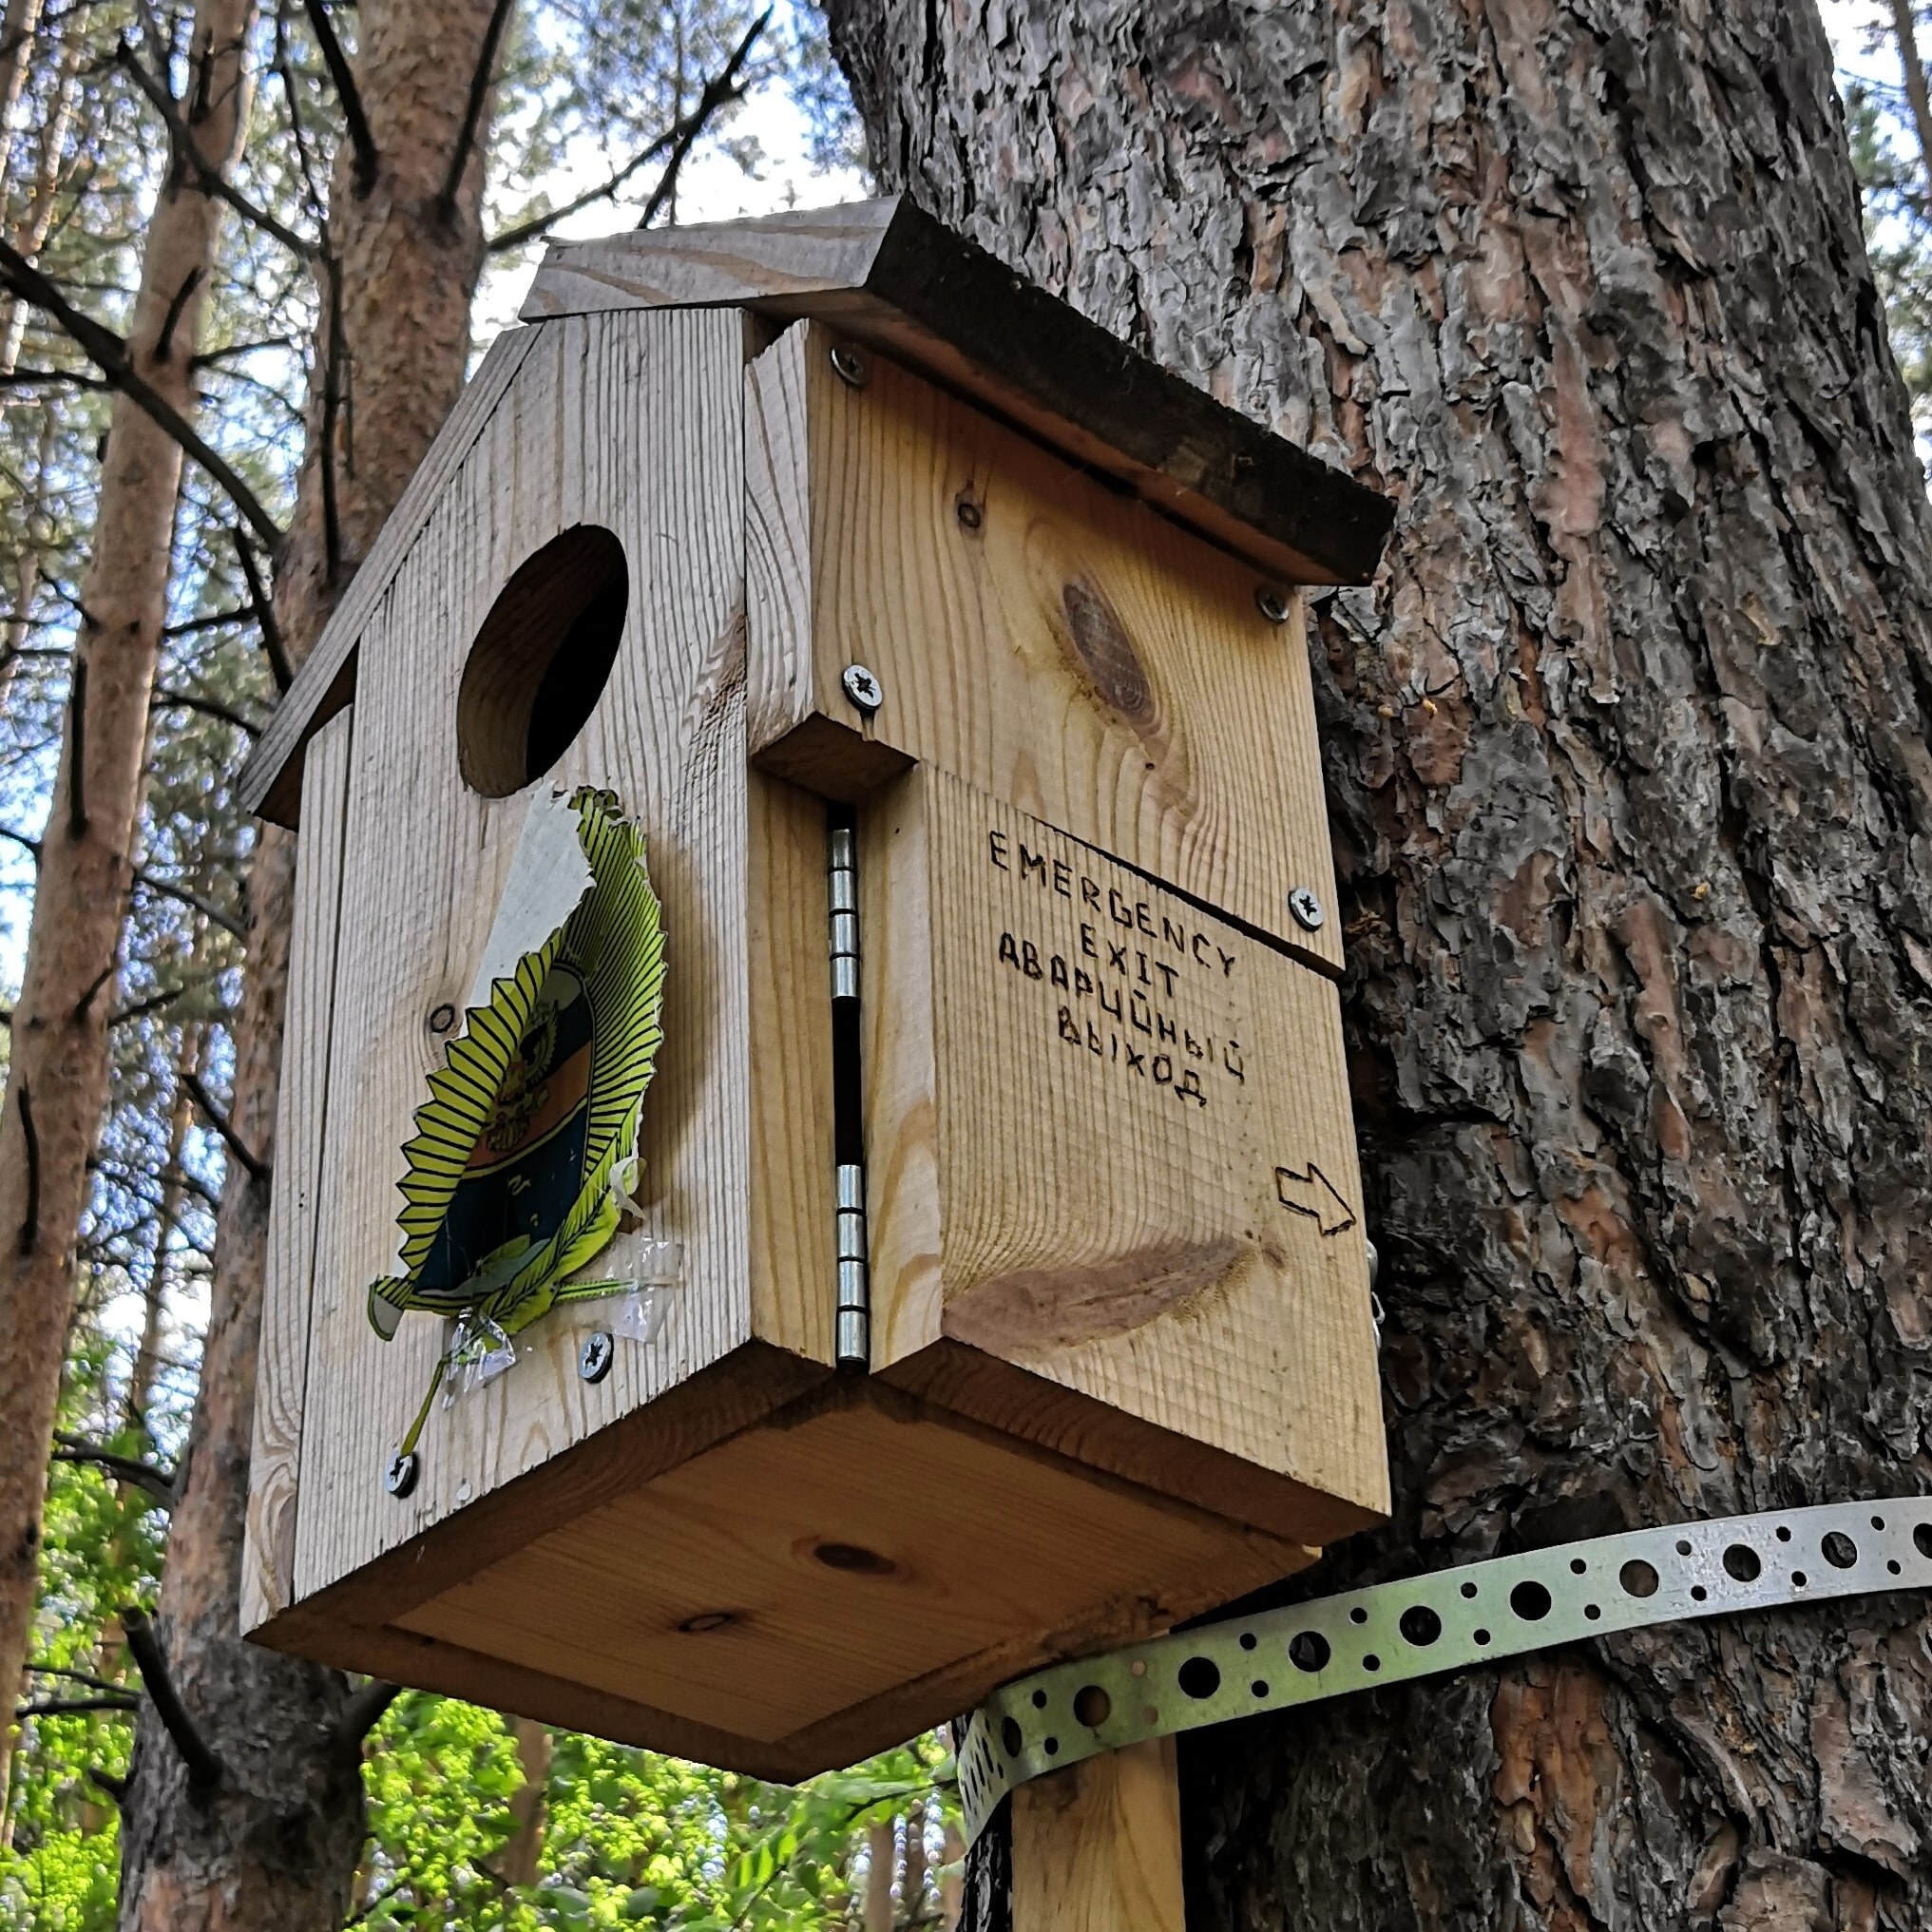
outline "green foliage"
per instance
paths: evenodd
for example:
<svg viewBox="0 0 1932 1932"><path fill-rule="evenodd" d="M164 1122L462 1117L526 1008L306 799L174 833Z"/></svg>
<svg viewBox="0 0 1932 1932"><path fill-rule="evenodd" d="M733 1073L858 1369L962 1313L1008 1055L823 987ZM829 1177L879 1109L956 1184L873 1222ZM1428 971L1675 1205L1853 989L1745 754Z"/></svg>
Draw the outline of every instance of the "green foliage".
<svg viewBox="0 0 1932 1932"><path fill-rule="evenodd" d="M383 1932L453 1923L483 1932L583 1932L633 1925L698 1932L776 1932L845 1925L867 1826L917 1811L928 1835L958 1819L949 1757L931 1737L792 1790L575 1733L554 1732L545 1787L537 1884L511 1887L502 1878L502 1855L516 1827L509 1805L525 1775L515 1742L499 1716L450 1700L411 1694L398 1700L373 1739L368 1774L372 1848L358 1884L358 1922Z"/></svg>

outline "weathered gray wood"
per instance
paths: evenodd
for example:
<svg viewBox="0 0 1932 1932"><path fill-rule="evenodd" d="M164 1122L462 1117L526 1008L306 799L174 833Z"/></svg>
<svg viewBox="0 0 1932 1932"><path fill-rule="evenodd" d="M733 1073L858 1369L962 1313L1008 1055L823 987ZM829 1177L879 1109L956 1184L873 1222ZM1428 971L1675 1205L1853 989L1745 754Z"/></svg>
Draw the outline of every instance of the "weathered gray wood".
<svg viewBox="0 0 1932 1932"><path fill-rule="evenodd" d="M244 809L292 828L298 814L303 749L316 729L354 698L358 648L362 635L403 561L526 356L538 332L518 328L502 333L491 345L300 669L290 690L282 696L241 774L238 786Z"/></svg>
<svg viewBox="0 0 1932 1932"><path fill-rule="evenodd" d="M1366 582L1374 572L1393 511L1381 496L1160 367L1003 262L898 197L832 209L553 244L522 311L526 320L633 306L739 305L780 320L815 316L977 397L1066 453L1121 480L1172 514L1294 583Z"/></svg>
<svg viewBox="0 0 1932 1932"><path fill-rule="evenodd" d="M1152 353L1320 449L1402 481L1406 509L1381 585L1317 603L1316 665L1351 972L1346 1015L1387 1323L1382 1359L1399 1515L1387 1534L1349 1542L1318 1589L1648 1521L1927 1487L1932 1376L1932 536L1906 404L1884 343L1827 45L1809 3L1306 0L1210 10L1171 0L1016 1L989 33L985 11L835 0L832 11L884 166L1108 326L1143 328ZM1922 1597L1876 1598L1652 1632L1205 1734L1179 1753L1198 1925L1651 1931L1932 1924L1932 1814L1925 1771L1932 1669Z"/></svg>

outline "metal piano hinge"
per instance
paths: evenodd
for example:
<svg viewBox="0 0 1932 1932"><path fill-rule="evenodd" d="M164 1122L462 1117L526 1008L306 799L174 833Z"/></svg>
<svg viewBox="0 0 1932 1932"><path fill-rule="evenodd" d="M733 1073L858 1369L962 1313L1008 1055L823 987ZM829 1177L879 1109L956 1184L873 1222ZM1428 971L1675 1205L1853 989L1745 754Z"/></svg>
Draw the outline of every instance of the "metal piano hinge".
<svg viewBox="0 0 1932 1932"><path fill-rule="evenodd" d="M828 821L829 935L832 985L836 1272L835 1357L840 1368L870 1368L870 1299L860 1057L860 944L855 831L850 808L832 807Z"/></svg>

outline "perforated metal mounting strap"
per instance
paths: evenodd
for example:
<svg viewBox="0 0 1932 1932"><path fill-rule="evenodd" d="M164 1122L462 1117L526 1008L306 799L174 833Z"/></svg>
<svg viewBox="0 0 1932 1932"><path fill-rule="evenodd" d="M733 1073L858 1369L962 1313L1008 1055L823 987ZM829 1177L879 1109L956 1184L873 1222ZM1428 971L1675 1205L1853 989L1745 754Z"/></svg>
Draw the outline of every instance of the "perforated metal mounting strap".
<svg viewBox="0 0 1932 1932"><path fill-rule="evenodd" d="M1932 1588L1932 1498L1910 1497L1771 1512L1615 1535L1442 1571L1163 1636L1100 1657L1054 1666L1003 1687L973 1714L956 1755L968 1840L976 1838L1005 1793L1029 1779L1128 1744L1603 1635L1680 1620L1902 1588Z"/></svg>

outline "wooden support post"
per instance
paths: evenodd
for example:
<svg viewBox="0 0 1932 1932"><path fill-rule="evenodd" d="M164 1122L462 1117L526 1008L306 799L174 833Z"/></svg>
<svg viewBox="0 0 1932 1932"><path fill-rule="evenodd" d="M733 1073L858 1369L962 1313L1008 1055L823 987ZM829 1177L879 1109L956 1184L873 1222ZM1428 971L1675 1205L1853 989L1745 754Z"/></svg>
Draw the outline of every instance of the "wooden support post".
<svg viewBox="0 0 1932 1932"><path fill-rule="evenodd" d="M1012 1802L1012 1932L1184 1932L1180 1832L1175 1741L1170 1737L1134 1745L1029 1782L1014 1791Z"/></svg>

